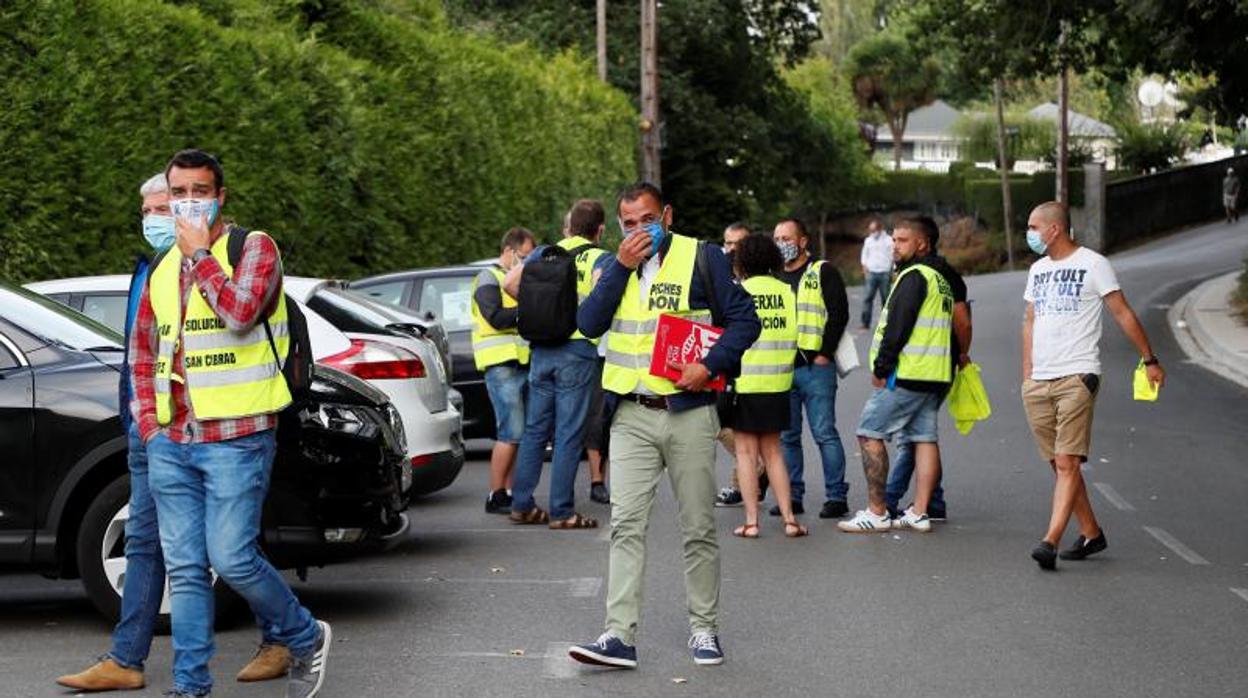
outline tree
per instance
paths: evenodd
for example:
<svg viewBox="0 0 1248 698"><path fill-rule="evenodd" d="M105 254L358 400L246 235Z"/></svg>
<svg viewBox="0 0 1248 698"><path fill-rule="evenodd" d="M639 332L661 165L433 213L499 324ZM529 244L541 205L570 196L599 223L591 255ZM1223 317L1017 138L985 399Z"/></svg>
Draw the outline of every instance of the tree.
<svg viewBox="0 0 1248 698"><path fill-rule="evenodd" d="M900 170L902 143L909 113L934 101L940 76L940 67L935 59L921 55L910 42L898 33L887 31L870 37L855 45L848 54L846 72L851 76L852 90L862 108L878 110L883 116L893 135L894 169Z"/></svg>
<svg viewBox="0 0 1248 698"><path fill-rule="evenodd" d="M828 138L812 115L810 103L780 78L781 66L799 60L808 52L817 24L807 0L683 0L663 3L658 12L663 190L676 207L679 229L693 235L714 235L730 220L755 220L782 215L794 207L799 191L810 177L829 188L842 187L855 168L843 163L835 141ZM594 51L594 0L449 0L451 17L462 24L535 45L550 53L570 48L591 56ZM618 0L608 3L609 82L635 100L638 93L638 3Z"/></svg>

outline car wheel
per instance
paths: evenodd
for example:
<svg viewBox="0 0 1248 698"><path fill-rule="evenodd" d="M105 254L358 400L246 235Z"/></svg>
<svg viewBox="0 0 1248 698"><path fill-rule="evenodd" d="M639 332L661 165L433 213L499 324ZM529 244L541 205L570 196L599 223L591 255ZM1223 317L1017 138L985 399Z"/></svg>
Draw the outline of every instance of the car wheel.
<svg viewBox="0 0 1248 698"><path fill-rule="evenodd" d="M77 562L83 585L91 601L100 613L115 624L120 617L122 596L127 568L125 553L125 525L129 515L130 482L128 474L116 479L103 489L90 504L82 520L77 541ZM215 599L216 620L220 621L228 617L241 599L213 573L212 577ZM155 630L162 635L170 631L170 615L169 587L166 579L163 590Z"/></svg>

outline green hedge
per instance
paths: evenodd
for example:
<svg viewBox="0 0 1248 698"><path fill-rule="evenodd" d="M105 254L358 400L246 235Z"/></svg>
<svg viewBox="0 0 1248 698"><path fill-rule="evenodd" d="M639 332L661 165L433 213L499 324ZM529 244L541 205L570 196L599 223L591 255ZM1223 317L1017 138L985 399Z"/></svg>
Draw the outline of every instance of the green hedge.
<svg viewBox="0 0 1248 698"><path fill-rule="evenodd" d="M0 8L0 97L0 150L11 165L0 170L0 276L17 280L127 271L133 255L141 250L137 187L181 147L197 146L218 154L226 168L227 216L274 233L283 246L288 272L347 277L383 270L453 262L493 255L502 232L513 224L553 233L571 200L584 196L606 197L635 176L636 116L625 95L596 81L590 63L575 55L547 58L527 47L504 47L486 38L455 32L427 12L405 14L374 2L335 2L323 25L305 26L281 14L296 3L204 3L203 11L146 0L37 0Z"/></svg>

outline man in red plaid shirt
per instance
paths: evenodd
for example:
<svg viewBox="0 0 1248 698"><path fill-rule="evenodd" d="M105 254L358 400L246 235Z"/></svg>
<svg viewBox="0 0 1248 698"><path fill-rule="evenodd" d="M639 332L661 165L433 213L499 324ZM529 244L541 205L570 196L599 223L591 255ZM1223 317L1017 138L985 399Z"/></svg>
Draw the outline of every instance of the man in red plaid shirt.
<svg viewBox="0 0 1248 698"><path fill-rule="evenodd" d="M213 599L209 567L245 599L275 640L290 649L292 657L287 696L314 696L322 685L331 636L330 624L314 619L259 551L260 520L276 448L276 415L291 399L280 368L289 346L280 257L276 244L266 233L249 233L236 266L229 264L226 227L219 213L225 201L224 174L216 158L196 149L176 153L166 170L178 244L156 262L141 300L131 340L134 397L131 408L149 459L149 477L169 580L174 649L174 695L207 695L213 686L208 664L213 652Z"/></svg>

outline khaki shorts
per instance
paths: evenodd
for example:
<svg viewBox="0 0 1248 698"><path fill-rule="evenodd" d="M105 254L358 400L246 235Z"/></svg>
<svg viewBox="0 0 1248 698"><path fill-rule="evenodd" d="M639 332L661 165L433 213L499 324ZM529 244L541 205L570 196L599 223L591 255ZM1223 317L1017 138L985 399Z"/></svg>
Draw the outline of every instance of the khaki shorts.
<svg viewBox="0 0 1248 698"><path fill-rule="evenodd" d="M1048 461L1053 461L1056 454L1079 456L1086 461L1089 449L1096 393L1088 387L1083 375L1073 375L1051 380L1024 380L1021 391L1026 415L1041 456ZM1094 387L1099 379L1093 381Z"/></svg>

